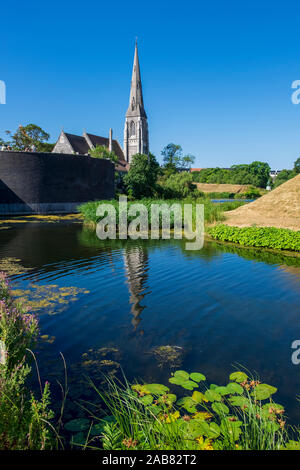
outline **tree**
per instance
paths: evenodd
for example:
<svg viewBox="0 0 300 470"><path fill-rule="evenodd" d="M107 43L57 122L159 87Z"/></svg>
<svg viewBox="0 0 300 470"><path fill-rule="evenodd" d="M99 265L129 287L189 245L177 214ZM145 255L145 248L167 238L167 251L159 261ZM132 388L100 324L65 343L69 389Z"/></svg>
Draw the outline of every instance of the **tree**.
<svg viewBox="0 0 300 470"><path fill-rule="evenodd" d="M291 170L283 169L276 177L273 185L274 189L292 178L296 176L296 174L294 170Z"/></svg>
<svg viewBox="0 0 300 470"><path fill-rule="evenodd" d="M190 169L192 164L193 164L195 160L195 156L194 156L190 154L186 154L182 159L182 167L187 168L185 169Z"/></svg>
<svg viewBox="0 0 300 470"><path fill-rule="evenodd" d="M19 151L23 151L29 149L33 146L35 146L38 152L51 152L54 146L54 145L47 142L51 136L40 127L34 124L29 124L25 126L20 125L16 132L6 131L6 134L10 137L10 141L7 143L11 148L13 150Z"/></svg>
<svg viewBox="0 0 300 470"><path fill-rule="evenodd" d="M299 174L300 172L300 157L295 161L294 166L294 170L296 174Z"/></svg>
<svg viewBox="0 0 300 470"><path fill-rule="evenodd" d="M144 154L139 154L133 155L131 164L128 172L124 178L124 183L128 191L134 198L139 199L145 197L152 197L155 191L156 187L157 178L159 170L159 165L156 160L155 156L150 153L149 157Z"/></svg>
<svg viewBox="0 0 300 470"><path fill-rule="evenodd" d="M179 167L181 166L182 160L182 148L180 145L176 145L176 144L171 143L164 147L164 148L161 153L163 157L164 167L174 172L176 172Z"/></svg>
<svg viewBox="0 0 300 470"><path fill-rule="evenodd" d="M107 147L99 145L97 145L97 146L91 149L90 149L89 153L91 157L95 158L104 159L108 159L115 163L118 161L118 157L113 151L109 151L109 150Z"/></svg>

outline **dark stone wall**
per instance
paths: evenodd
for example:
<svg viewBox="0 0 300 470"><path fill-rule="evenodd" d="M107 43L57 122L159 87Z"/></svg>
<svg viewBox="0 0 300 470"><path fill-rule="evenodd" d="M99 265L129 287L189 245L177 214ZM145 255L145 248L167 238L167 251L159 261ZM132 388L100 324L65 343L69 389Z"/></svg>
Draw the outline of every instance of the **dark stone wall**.
<svg viewBox="0 0 300 470"><path fill-rule="evenodd" d="M114 197L114 166L110 161L97 159L86 156L48 153L12 152L0 152L0 214L36 212L48 213L57 211L67 212L75 209L78 203L103 199L109 199Z"/></svg>

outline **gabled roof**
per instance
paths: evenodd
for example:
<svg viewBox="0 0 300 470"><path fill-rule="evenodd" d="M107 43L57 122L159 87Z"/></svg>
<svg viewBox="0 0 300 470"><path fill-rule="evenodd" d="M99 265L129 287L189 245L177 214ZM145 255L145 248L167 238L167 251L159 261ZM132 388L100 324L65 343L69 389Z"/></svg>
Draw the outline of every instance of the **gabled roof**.
<svg viewBox="0 0 300 470"><path fill-rule="evenodd" d="M89 146L85 138L81 136L71 134L67 133L63 133L67 138L72 148L75 153L84 154L88 153L89 149Z"/></svg>

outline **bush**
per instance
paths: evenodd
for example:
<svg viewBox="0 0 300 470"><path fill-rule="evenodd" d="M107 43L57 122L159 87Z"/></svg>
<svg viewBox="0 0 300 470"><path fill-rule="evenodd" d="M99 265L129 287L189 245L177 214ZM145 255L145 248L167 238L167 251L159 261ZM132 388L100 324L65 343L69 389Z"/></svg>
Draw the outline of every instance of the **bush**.
<svg viewBox="0 0 300 470"><path fill-rule="evenodd" d="M234 242L244 246L262 247L280 250L300 251L300 231L294 231L287 229L280 229L273 227L246 227L242 228L229 226L221 224L209 228L208 232L213 238L217 240Z"/></svg>
<svg viewBox="0 0 300 470"><path fill-rule="evenodd" d="M26 350L34 346L38 332L38 326L37 321L33 315L27 312L23 306L14 302L10 294L8 283L4 275L0 273L0 351L1 355L0 368L0 449L15 450L39 450L50 448L52 444L52 436L46 423L53 415L48 408L50 399L49 384L46 382L40 401L35 399L34 395L26 388L25 383L31 371L30 367L26 362Z"/></svg>
<svg viewBox="0 0 300 470"><path fill-rule="evenodd" d="M166 199L181 199L189 197L198 198L201 194L197 189L196 185L193 183L192 174L187 172L182 172L171 174L167 179L159 181L159 186L157 189L158 195Z"/></svg>

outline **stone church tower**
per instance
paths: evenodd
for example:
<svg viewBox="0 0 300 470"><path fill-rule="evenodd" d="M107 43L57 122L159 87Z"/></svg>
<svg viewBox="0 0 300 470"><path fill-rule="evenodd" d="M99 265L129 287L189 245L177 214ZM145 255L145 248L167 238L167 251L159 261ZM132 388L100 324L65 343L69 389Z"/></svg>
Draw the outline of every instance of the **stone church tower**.
<svg viewBox="0 0 300 470"><path fill-rule="evenodd" d="M125 160L130 163L133 155L138 153L149 154L149 142L147 116L144 107L143 99L141 78L138 55L137 42L135 48L134 60L131 85L129 105L126 115L124 133L124 152Z"/></svg>

